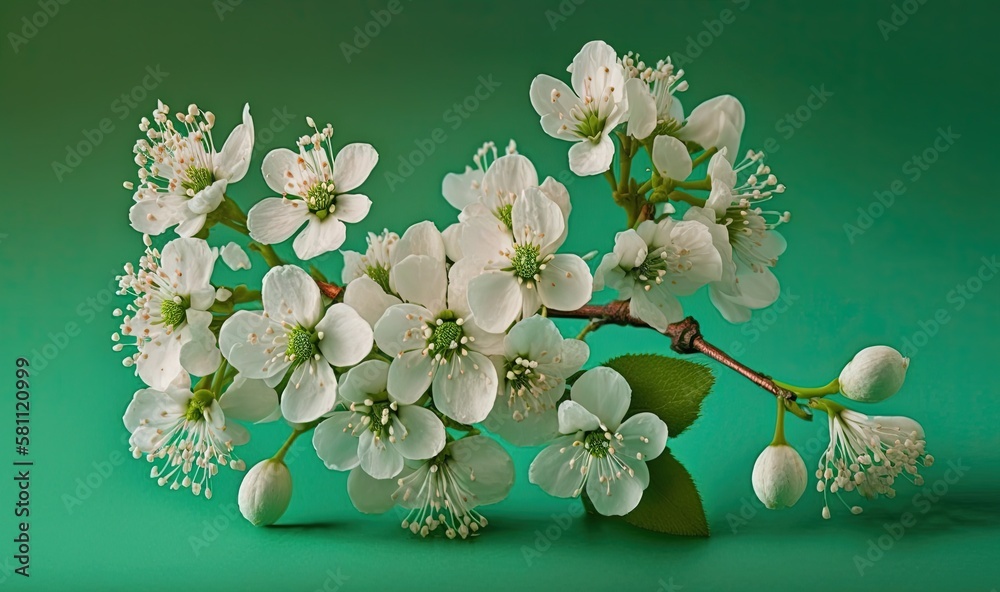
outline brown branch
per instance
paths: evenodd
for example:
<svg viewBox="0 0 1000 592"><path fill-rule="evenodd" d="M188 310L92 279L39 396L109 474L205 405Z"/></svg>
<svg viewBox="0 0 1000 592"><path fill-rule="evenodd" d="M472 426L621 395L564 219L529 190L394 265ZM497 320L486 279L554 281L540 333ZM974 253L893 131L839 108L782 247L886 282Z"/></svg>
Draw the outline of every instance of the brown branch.
<svg viewBox="0 0 1000 592"><path fill-rule="evenodd" d="M790 391L776 385L769 376L754 370L736 360L728 354L705 340L701 334L699 323L691 316L669 325L663 334L670 338L672 351L686 355L700 353L707 356L740 374L761 388L780 398L792 401L796 400L796 395ZM612 324L653 329L647 323L629 314L629 301L615 301L603 305L586 305L573 311L561 311L548 309L547 316L554 318L565 318L598 321L602 324ZM332 299L336 299L343 294L343 288L336 284L317 280L317 284L323 294Z"/></svg>

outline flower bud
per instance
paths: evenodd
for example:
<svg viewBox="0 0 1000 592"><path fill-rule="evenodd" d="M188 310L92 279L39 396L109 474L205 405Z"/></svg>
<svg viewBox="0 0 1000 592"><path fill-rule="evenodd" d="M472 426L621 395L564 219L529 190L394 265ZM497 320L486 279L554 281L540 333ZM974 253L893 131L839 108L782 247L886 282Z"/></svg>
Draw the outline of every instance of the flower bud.
<svg viewBox="0 0 1000 592"><path fill-rule="evenodd" d="M781 509L793 506L805 491L808 479L805 464L802 458L791 446L784 444L772 444L763 451L756 460L752 475L752 483L756 495L768 509Z"/></svg>
<svg viewBox="0 0 1000 592"><path fill-rule="evenodd" d="M903 384L909 361L893 348L885 346L872 346L862 350L845 366L839 377L841 393L852 400L868 403L879 402L895 394Z"/></svg>
<svg viewBox="0 0 1000 592"><path fill-rule="evenodd" d="M291 499L292 483L290 471L281 460L269 459L257 464L247 473L239 489L238 504L242 515L255 526L266 526L275 523L285 512Z"/></svg>

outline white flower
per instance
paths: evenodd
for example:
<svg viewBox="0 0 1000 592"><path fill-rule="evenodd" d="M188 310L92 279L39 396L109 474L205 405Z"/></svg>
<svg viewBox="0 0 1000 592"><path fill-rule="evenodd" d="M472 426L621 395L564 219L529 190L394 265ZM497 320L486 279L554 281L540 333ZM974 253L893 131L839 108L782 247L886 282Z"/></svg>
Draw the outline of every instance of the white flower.
<svg viewBox="0 0 1000 592"><path fill-rule="evenodd" d="M592 295L593 279L587 264L577 255L555 254L565 239L565 220L559 207L539 188L528 188L512 205L510 229L492 216L474 216L466 220L462 236L464 258L455 267L474 267L485 271L470 280L468 287L468 302L479 323L485 330L495 333L504 332L514 321L533 315L542 306L557 310L574 310L587 303Z"/></svg>
<svg viewBox="0 0 1000 592"><path fill-rule="evenodd" d="M403 470L404 460L424 460L436 456L444 449L446 435L443 423L432 411L419 405L401 404L386 392L390 365L377 359L362 363L348 371L341 379L339 395L347 410L333 412L315 430L313 444L319 456L329 469L348 470L358 466L375 479L387 479L395 477Z"/></svg>
<svg viewBox="0 0 1000 592"><path fill-rule="evenodd" d="M463 173L447 173L442 183L442 193L449 204L462 211L468 205L482 201L483 195L483 181L487 170L498 158L498 152L495 144L491 141L483 144L473 156L474 168L467 165ZM517 154L516 143L511 139L505 151L506 155Z"/></svg>
<svg viewBox="0 0 1000 592"><path fill-rule="evenodd" d="M926 441L922 427L914 419L898 416L880 416L870 417L824 400L813 400L812 406L826 410L829 415L830 443L821 458L816 473L818 490L824 494L823 518L830 518L828 495L856 491L867 499L874 499L881 495L891 498L896 494L895 483L901 476L918 486L923 485L924 479L918 472L921 466L930 467L933 463L933 457L925 453ZM858 515L863 510L858 506L852 506L851 512Z"/></svg>
<svg viewBox="0 0 1000 592"><path fill-rule="evenodd" d="M773 229L790 219L789 212L764 211L757 204L768 200L785 189L762 161L763 153L750 151L745 159L734 168L726 158L727 150L722 149L709 160L708 171L711 181L711 192L705 207L690 207L685 214L685 220L694 220L706 225L712 233L714 244L722 256L723 266L722 278L710 285L709 295L714 305L727 320L734 323L746 322L750 318L752 309L760 309L771 305L780 295L780 285L771 270L786 247L785 239Z"/></svg>
<svg viewBox="0 0 1000 592"><path fill-rule="evenodd" d="M251 269L251 263L247 254L236 242L231 242L221 249L220 253L224 262L231 270L235 271L243 269Z"/></svg>
<svg viewBox="0 0 1000 592"><path fill-rule="evenodd" d="M895 394L902 386L909 363L909 359L904 357L896 350L887 346L873 346L861 350L844 368L839 376L840 391L844 396L859 402L879 402Z"/></svg>
<svg viewBox="0 0 1000 592"><path fill-rule="evenodd" d="M349 306L341 303L333 305L324 312L321 293L315 282L306 272L295 266L280 266L271 269L264 277L262 289L263 311L238 311L223 324L220 334L220 346L227 360L247 378L261 379L271 386L277 385L291 368L291 375L281 397L281 412L288 421L302 423L314 420L332 409L336 401L337 379L332 366L344 367L355 365L371 352L373 340L371 327Z"/></svg>
<svg viewBox="0 0 1000 592"><path fill-rule="evenodd" d="M214 316L209 310L216 300L217 290L210 283L218 253L202 239L179 238L167 243L162 253L149 246L139 262L138 272L130 262L125 267L125 275L119 277L120 294L134 296L134 300L128 307L120 328L121 336L117 333L111 337L117 341L122 338L133 339L137 352L123 360L126 366L135 365L137 373L151 388L163 390L183 370L198 376L207 376L217 369L221 360L215 336L209 328ZM119 352L125 344L118 342L113 348Z"/></svg>
<svg viewBox="0 0 1000 592"><path fill-rule="evenodd" d="M532 105L541 118L542 129L550 136L576 143L569 150L569 167L577 175L584 176L600 174L610 167L614 154L614 145L609 135L617 125L625 120L628 108L625 91L625 71L614 49L602 41L592 41L583 46L568 69L571 74L572 88L556 78L542 74L531 81L530 96Z"/></svg>
<svg viewBox="0 0 1000 592"><path fill-rule="evenodd" d="M238 496L238 505L243 516L255 526L265 526L273 524L284 514L291 500L292 488L291 474L284 462L272 458L263 461L251 468L244 478L240 486Z"/></svg>
<svg viewBox="0 0 1000 592"><path fill-rule="evenodd" d="M135 163L139 166L140 185L133 196L135 202L130 211L131 226L141 232L153 235L162 234L168 227L175 226L178 235L191 237L202 229L207 218L223 202L228 184L240 181L247 173L253 149L254 129L248 103L243 109L243 122L235 127L218 152L212 136L215 120L214 113L201 111L196 105L190 105L186 113L178 113L176 117L185 130L178 130L169 116L169 107L160 102L153 114L154 123L144 117L139 127L148 137L135 143Z"/></svg>
<svg viewBox="0 0 1000 592"><path fill-rule="evenodd" d="M388 391L398 403L413 404L433 385L433 398L436 408L450 418L465 424L472 424L487 418L495 400L498 380L496 370L487 356L500 351L500 336L488 334L479 327L475 318L467 309L464 288L467 281L460 277L460 268L453 268L450 283L444 261L425 255L410 255L394 268L398 273L396 287L405 303L390 307L375 325L375 340L381 350L394 358L390 366L387 385Z"/></svg>
<svg viewBox="0 0 1000 592"><path fill-rule="evenodd" d="M600 367L588 371L575 382L571 390L571 400L563 402L559 408L559 432L567 434L542 451L530 465L529 479L551 495L566 498L579 496L585 489L596 510L603 515L625 515L637 506L650 480L646 462L659 456L664 449L668 432L666 424L654 414L646 412L634 415L622 423L631 401L631 389L623 377L610 368Z"/></svg>
<svg viewBox="0 0 1000 592"><path fill-rule="evenodd" d="M131 434L129 447L135 458L146 457L153 466L151 476L162 486L169 483L172 490L190 487L193 495L199 495L204 491L206 499L212 496L211 481L221 465L244 471L246 465L233 454L234 447L249 441L249 432L240 425L226 420L239 419L250 421L263 420L278 400L274 391L259 384L243 384L238 388L231 388L217 400L210 390L201 390L192 394L189 374L181 372L164 390L144 389L136 392L123 417L124 424Z"/></svg>
<svg viewBox="0 0 1000 592"><path fill-rule="evenodd" d="M566 379L579 370L589 357L589 348L583 341L563 338L555 324L550 319L536 315L517 322L505 337L503 356L494 357L499 379L498 397L487 422L488 428L516 446L532 446L547 442L558 435L557 405L565 391Z"/></svg>
<svg viewBox="0 0 1000 592"><path fill-rule="evenodd" d="M659 128L660 132L675 132L684 121L683 107L674 93L687 91L688 83L681 80L684 74L683 70L675 70L670 58L658 61L655 68L646 65L637 55L630 52L622 60L629 80L625 85L629 110L627 132L631 136L640 139L646 138Z"/></svg>
<svg viewBox="0 0 1000 592"><path fill-rule="evenodd" d="M420 298L426 295L423 291L406 290L411 285L416 286L422 283L421 270L432 265L438 272L446 268L446 249L443 237L432 222L426 221L411 225L400 238L393 233L384 233L381 237L369 234L369 247L365 255L344 251L345 267L342 277L346 284L344 302L356 309L373 327L389 307L405 301L396 285L401 282L407 296ZM403 264L411 255L416 256Z"/></svg>
<svg viewBox="0 0 1000 592"><path fill-rule="evenodd" d="M617 234L613 252L605 255L595 274L595 290L601 290L606 284L618 291L620 299L630 299L630 314L642 320L659 331L666 331L667 325L683 318L683 310L677 296L690 295L707 283L722 279L722 259L713 242L711 233L705 225L694 221L676 221L670 217L658 222L644 221L634 230L630 229Z"/></svg>
<svg viewBox="0 0 1000 592"><path fill-rule="evenodd" d="M512 458L496 441L486 436L469 436L450 442L440 454L414 468L407 468L397 481L398 487L391 497L398 505L411 511L400 526L424 537L441 527L448 538L467 538L489 524L486 518L477 511L477 507L493 504L505 499L514 482L514 470ZM373 489L376 494L380 489L367 480L358 482L364 486L350 492L352 499Z"/></svg>
<svg viewBox="0 0 1000 592"><path fill-rule="evenodd" d="M699 105L690 113L684 126L676 134L682 140L694 142L706 149L714 147L721 152L724 148L731 163L737 157L742 133L745 125L745 111L739 100L730 95L723 95L711 99Z"/></svg>
<svg viewBox="0 0 1000 592"><path fill-rule="evenodd" d="M306 260L339 248L347 237L345 223L357 223L364 219L370 210L371 202L367 195L350 193L365 181L377 163L378 155L372 145L359 143L346 145L334 158L331 140L333 129L329 124L321 131L313 126L315 134L304 136L298 140L299 153L282 148L271 151L264 159L261 170L270 189L282 194L281 198L266 198L254 206L248 214L248 229L253 239L265 244L279 243L291 237L303 224L308 223L304 231L297 236L293 244L294 251L300 259Z"/></svg>
<svg viewBox="0 0 1000 592"><path fill-rule="evenodd" d="M788 444L771 444L759 455L754 465L752 476L752 486L759 500L769 509L781 509L793 506L804 492L808 481L806 466L801 456Z"/></svg>

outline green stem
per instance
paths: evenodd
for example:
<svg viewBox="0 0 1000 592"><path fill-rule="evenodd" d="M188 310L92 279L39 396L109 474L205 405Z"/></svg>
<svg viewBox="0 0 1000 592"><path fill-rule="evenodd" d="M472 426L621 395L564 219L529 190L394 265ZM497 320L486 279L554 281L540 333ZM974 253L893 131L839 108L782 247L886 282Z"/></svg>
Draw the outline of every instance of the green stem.
<svg viewBox="0 0 1000 592"><path fill-rule="evenodd" d="M706 177L705 179L697 181L672 181L673 186L684 189L697 190L711 190L711 181L709 177Z"/></svg>
<svg viewBox="0 0 1000 592"><path fill-rule="evenodd" d="M697 168L699 165L712 156L717 152L717 148L711 147L705 151L695 159L692 162L692 169Z"/></svg>
<svg viewBox="0 0 1000 592"><path fill-rule="evenodd" d="M839 393L840 389L839 379L835 379L825 386L817 387L800 387L772 379L773 383L780 387L793 392L800 398L811 398L822 397L826 395L835 394Z"/></svg>
<svg viewBox="0 0 1000 592"><path fill-rule="evenodd" d="M584 341L587 335L601 327L604 323L598 320L591 320L576 337L577 340Z"/></svg>
<svg viewBox="0 0 1000 592"><path fill-rule="evenodd" d="M775 432L771 445L787 445L784 433L784 421L786 409L785 404L785 400L780 398L776 398L777 408L777 414Z"/></svg>
<svg viewBox="0 0 1000 592"><path fill-rule="evenodd" d="M651 178L640 185L636 191L637 194L643 195L649 191L652 187L653 183L653 179Z"/></svg>
<svg viewBox="0 0 1000 592"><path fill-rule="evenodd" d="M217 399L221 394L221 389L225 381L225 377L226 373L229 368L229 364L227 360L223 358L219 367L215 373L212 382L211 390Z"/></svg>
<svg viewBox="0 0 1000 592"><path fill-rule="evenodd" d="M285 442L272 458L272 460L283 462L286 454L292 445L299 436L315 428L322 420L317 420L312 422L305 424L299 428L294 429Z"/></svg>
<svg viewBox="0 0 1000 592"><path fill-rule="evenodd" d="M704 207L706 203L706 200L692 195L682 191L675 190L666 195L666 200L681 201L688 203L693 206L700 207Z"/></svg>
<svg viewBox="0 0 1000 592"><path fill-rule="evenodd" d="M253 241L248 244L249 249L256 252L261 255L270 268L284 265L284 261L277 255L272 246Z"/></svg>
<svg viewBox="0 0 1000 592"><path fill-rule="evenodd" d="M618 184L613 171L610 168L604 172L604 176L608 182L613 194L617 193L618 188Z"/></svg>

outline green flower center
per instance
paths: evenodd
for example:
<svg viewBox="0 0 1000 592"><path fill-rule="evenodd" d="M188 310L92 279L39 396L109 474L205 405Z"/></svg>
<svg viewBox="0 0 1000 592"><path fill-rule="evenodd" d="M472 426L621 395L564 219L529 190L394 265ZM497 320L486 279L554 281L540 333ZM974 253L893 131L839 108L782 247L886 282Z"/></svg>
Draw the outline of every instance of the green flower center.
<svg viewBox="0 0 1000 592"><path fill-rule="evenodd" d="M210 407L215 398L211 391L204 389L199 389L188 402L185 414L185 418L189 421L198 421L204 418L204 409Z"/></svg>
<svg viewBox="0 0 1000 592"><path fill-rule="evenodd" d="M391 293L389 282L389 270L387 267L383 267L376 265L372 266L370 265L365 270L365 274L379 285L387 294Z"/></svg>
<svg viewBox="0 0 1000 592"><path fill-rule="evenodd" d="M508 360L505 366L505 376L507 377L508 387L515 392L519 392L523 389L531 390L531 382L535 375L531 369L517 362L517 360L528 359L524 356L520 356L513 360Z"/></svg>
<svg viewBox="0 0 1000 592"><path fill-rule="evenodd" d="M596 111L592 111L585 114L583 118L579 120L575 130L577 135L595 141L599 139L603 132L607 119L599 117Z"/></svg>
<svg viewBox="0 0 1000 592"><path fill-rule="evenodd" d="M433 352L446 356L460 345L461 340L463 336L463 329L459 324L452 320L448 320L439 325L434 326L432 335L429 340L429 344L433 345Z"/></svg>
<svg viewBox="0 0 1000 592"><path fill-rule="evenodd" d="M501 207L496 211L496 215L501 222L509 229L513 229L512 216L512 204L507 204L499 206Z"/></svg>
<svg viewBox="0 0 1000 592"><path fill-rule="evenodd" d="M540 250L538 246L529 243L516 245L514 249L514 254L511 259L512 269L515 275L525 280L534 280L535 276L539 274L540 268L540 264L539 260Z"/></svg>
<svg viewBox="0 0 1000 592"><path fill-rule="evenodd" d="M315 338L315 334L300 327L295 327L288 336L288 343L286 351L286 355L293 358L294 361L307 360L316 354Z"/></svg>
<svg viewBox="0 0 1000 592"><path fill-rule="evenodd" d="M183 323L186 318L186 306L182 303L178 303L173 300L162 300L160 312L163 323L168 326L174 328Z"/></svg>
<svg viewBox="0 0 1000 592"><path fill-rule="evenodd" d="M387 402L380 402L374 404L370 409L368 414L370 419L368 427L369 431L379 438L387 438L389 425L388 423L384 424L382 422L384 414L391 413L390 404Z"/></svg>
<svg viewBox="0 0 1000 592"><path fill-rule="evenodd" d="M308 190L306 199L309 209L321 219L330 213L331 206L333 206L335 197L334 191L334 186L332 182L327 183L321 182Z"/></svg>
<svg viewBox="0 0 1000 592"><path fill-rule="evenodd" d="M611 441L606 438L604 432L595 431L587 433L584 439L584 445L593 458L603 458L607 457Z"/></svg>
<svg viewBox="0 0 1000 592"><path fill-rule="evenodd" d="M212 184L215 180L214 175L210 169L198 167L189 167L186 172L188 178L186 181L182 181L181 186L186 190L188 190L196 194Z"/></svg>

